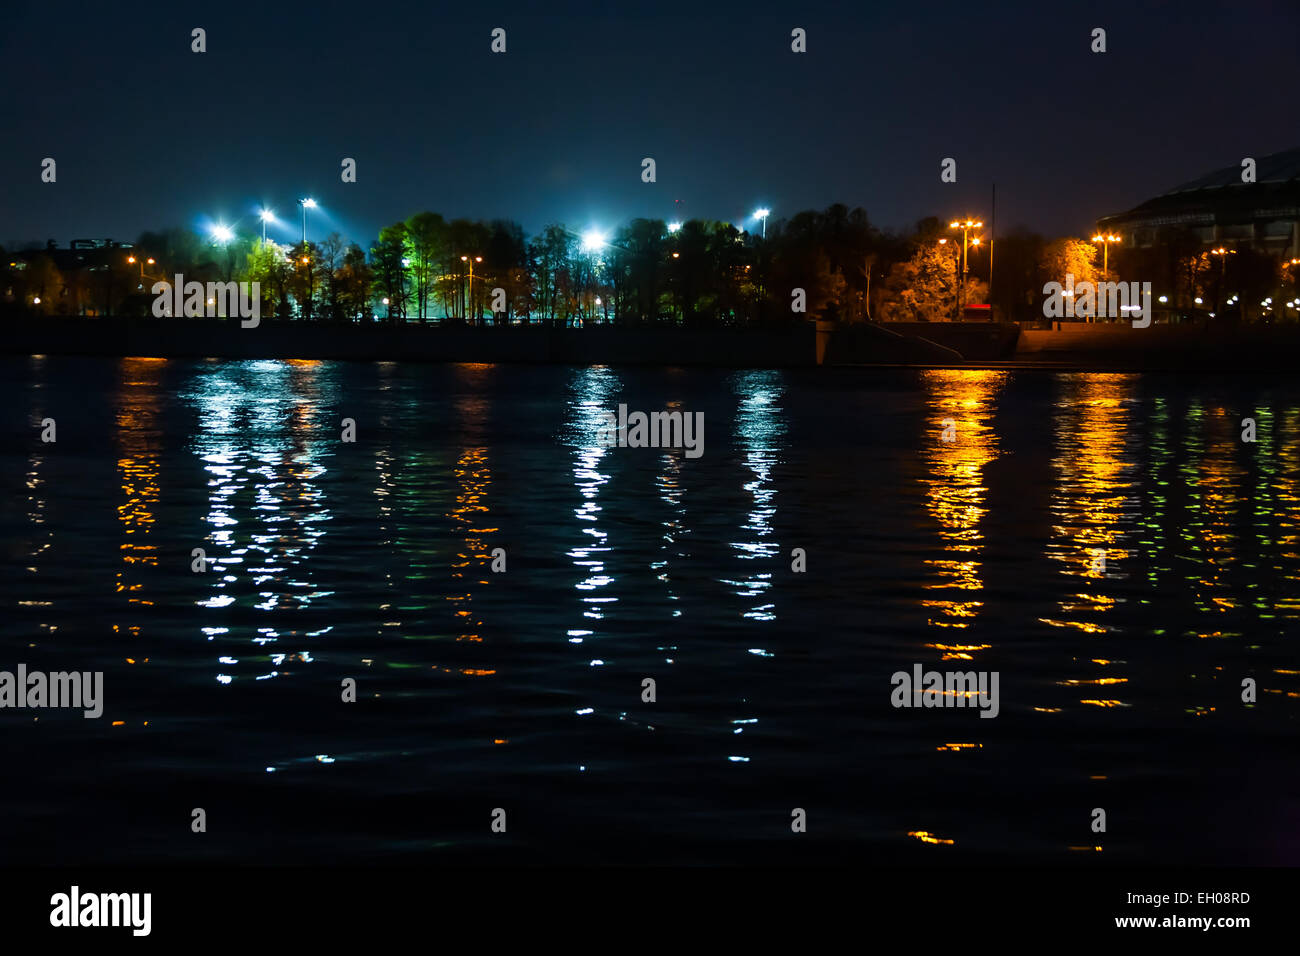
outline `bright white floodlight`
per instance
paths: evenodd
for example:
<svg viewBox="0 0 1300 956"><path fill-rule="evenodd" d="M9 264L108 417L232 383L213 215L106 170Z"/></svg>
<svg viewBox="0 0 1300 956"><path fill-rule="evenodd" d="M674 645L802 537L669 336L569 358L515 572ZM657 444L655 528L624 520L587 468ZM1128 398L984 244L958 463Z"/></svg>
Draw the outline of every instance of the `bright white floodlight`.
<svg viewBox="0 0 1300 956"><path fill-rule="evenodd" d="M597 251L605 246L607 240L605 235L599 231L593 229L585 232L582 237L581 242L581 248L584 253L592 253Z"/></svg>

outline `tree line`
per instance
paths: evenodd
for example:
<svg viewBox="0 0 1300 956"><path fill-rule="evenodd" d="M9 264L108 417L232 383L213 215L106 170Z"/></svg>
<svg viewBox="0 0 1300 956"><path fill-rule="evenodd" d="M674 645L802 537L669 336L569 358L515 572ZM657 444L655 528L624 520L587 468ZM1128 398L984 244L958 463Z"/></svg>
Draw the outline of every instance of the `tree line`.
<svg viewBox="0 0 1300 956"><path fill-rule="evenodd" d="M131 249L94 250L72 262L64 251L31 249L8 254L3 301L13 308L49 314L150 314L152 282L181 273L189 280L259 282L263 315L288 320L340 322L588 325L592 323L726 325L822 318L840 321L944 321L958 318L960 305L990 303L995 318L1029 321L1041 319L1042 284L1073 274L1077 281L1105 279L1151 281L1175 306L1223 302L1230 292L1254 301L1296 282L1295 269L1247 248L1215 260L1192 235L1169 230L1150 249L1111 248L1106 276L1101 275L1098 246L1082 238L1048 238L1020 229L996 239L993 273L989 273L989 245L979 229L967 237L965 274L961 272L963 234L934 216L901 233L875 227L864 210L837 204L769 223L765 237L721 221L634 219L598 241L555 223L530 238L515 221L451 219L426 211L385 227L366 248L331 234L322 240L289 245L247 236L218 244L184 228L142 233ZM803 313L792 311L794 289L803 289Z"/></svg>

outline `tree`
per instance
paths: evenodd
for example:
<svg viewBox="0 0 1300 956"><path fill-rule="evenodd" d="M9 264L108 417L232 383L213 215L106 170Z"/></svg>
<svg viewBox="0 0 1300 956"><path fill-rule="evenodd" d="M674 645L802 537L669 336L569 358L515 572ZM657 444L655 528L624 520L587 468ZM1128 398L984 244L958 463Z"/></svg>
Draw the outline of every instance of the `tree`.
<svg viewBox="0 0 1300 956"><path fill-rule="evenodd" d="M333 232L317 246L318 264L318 272L322 286L321 294L322 318L328 321L336 321L342 318L337 277L336 273L342 265L344 246L341 236L337 232Z"/></svg>
<svg viewBox="0 0 1300 956"><path fill-rule="evenodd" d="M950 321L956 311L959 264L952 242L941 243L932 231L930 237L919 241L910 259L892 265L881 294L880 313L882 321Z"/></svg>
<svg viewBox="0 0 1300 956"><path fill-rule="evenodd" d="M288 248L280 245L271 240L264 242L258 238L247 258L246 272L249 282L258 282L262 305L261 312L266 315L281 314L286 311L289 288L290 265L288 259Z"/></svg>
<svg viewBox="0 0 1300 956"><path fill-rule="evenodd" d="M1094 243L1072 238L1061 238L1048 243L1043 249L1040 259L1040 276L1045 284L1051 280L1066 285L1068 276L1072 275L1074 284L1086 281L1094 283L1097 279L1096 258L1098 249Z"/></svg>
<svg viewBox="0 0 1300 956"><path fill-rule="evenodd" d="M300 243L293 248L290 274L288 285L298 305L300 318L309 322L316 314L321 285L320 249L309 242Z"/></svg>
<svg viewBox="0 0 1300 956"><path fill-rule="evenodd" d="M370 291L374 280L373 271L367 263L364 251L357 244L351 244L344 253L336 281L341 317L347 321L370 321L373 317Z"/></svg>
<svg viewBox="0 0 1300 956"><path fill-rule="evenodd" d="M440 270L446 259L448 244L448 228L441 215L430 212L421 212L406 220L405 245L408 273L413 281L417 316L421 322L426 321L430 296Z"/></svg>
<svg viewBox="0 0 1300 956"><path fill-rule="evenodd" d="M389 321L395 324L405 321L409 296L404 262L407 237L407 229L405 223L396 223L380 230L378 241L371 248L374 290L379 297L387 300L386 313Z"/></svg>
<svg viewBox="0 0 1300 956"><path fill-rule="evenodd" d="M528 248L533 265L538 311L546 321L555 322L568 317L568 309L564 301L567 297L569 282L569 261L573 254L576 245L571 235L561 225L552 224L545 227L542 233L533 239Z"/></svg>

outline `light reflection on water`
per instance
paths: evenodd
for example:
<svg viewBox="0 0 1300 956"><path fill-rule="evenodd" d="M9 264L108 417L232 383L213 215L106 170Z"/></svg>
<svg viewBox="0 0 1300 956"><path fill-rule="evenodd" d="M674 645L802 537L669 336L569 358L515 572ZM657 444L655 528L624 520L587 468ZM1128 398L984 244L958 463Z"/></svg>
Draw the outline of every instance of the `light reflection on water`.
<svg viewBox="0 0 1300 956"><path fill-rule="evenodd" d="M48 360L25 360L9 408L29 431L47 414L60 418L60 444L15 444L5 464L15 506L5 525L6 548L26 569L3 631L14 645L133 661L162 652L167 664L133 669L156 681L109 700L134 727L192 727L224 769L189 768L228 784L232 766L312 788L422 794L493 771L508 774L521 799L551 800L556 780L580 773L616 793L696 783L717 796L700 831L724 825L735 793L785 794L814 768L829 781L822 799L863 845L923 844L922 853L991 845L989 809L950 794L991 775L1009 780L1039 802L1092 796L1079 782L1142 777L1165 800L1212 785L1185 753L1130 755L1127 738L1147 735L1193 752L1231 739L1224 751L1275 756L1253 720L1294 720L1300 689L1292 632L1300 605L1300 403L1283 388L1187 384L1138 375L948 370L872 374L825 403L822 380L778 371L706 372L291 362L172 362L126 359L96 381L106 449L77 443L76 415L57 403L71 381ZM899 714L885 704L895 656L921 644L936 652L927 666L1003 669L1000 719L956 721L970 712ZM705 454L600 447L598 414L634 396L642 409L706 413ZM299 717L312 701L335 700L342 676L360 676L368 701L409 705L399 719L330 721L331 710ZM879 594L841 553L854 541L894 542ZM1010 851L1050 859L1073 839L1057 833L1027 836ZM679 793L648 816L670 831L697 806ZM945 787L898 755L944 759ZM1265 714L1239 703L1243 676L1258 678ZM899 803L878 811L873 786L888 778ZM867 448L870 472L844 465L845 447ZM790 574L791 546L809 549L808 576ZM640 702L641 677L660 679L660 703ZM492 574L492 548L510 545L509 571ZM189 571L193 546L213 560L205 574ZM1240 441L1244 415L1256 418L1258 443ZM341 442L342 418L357 420L357 443ZM144 762L166 742L151 737L136 752ZM185 757L166 751L157 766L169 769ZM182 703L158 704L164 686Z"/></svg>
<svg viewBox="0 0 1300 956"><path fill-rule="evenodd" d="M944 556L925 560L937 579L926 587L941 594L921 599L921 606L932 610L927 622L935 627L967 629L983 605L979 592L984 588L980 570L984 537L980 525L987 512L983 468L999 454L997 436L992 424L997 396L1006 381L1006 373L980 370L936 370L923 373L929 417L922 441L930 471L923 479L929 511L936 522ZM963 654L975 648L962 648L958 652Z"/></svg>
<svg viewBox="0 0 1300 956"><path fill-rule="evenodd" d="M312 557L328 530L331 515L322 486L327 445L340 437L340 424L325 421L326 408L337 400L330 369L323 363L306 361L205 365L182 397L197 412L198 430L189 445L207 473L209 532L199 543L210 563L201 579L212 592L194 603L213 611L236 606L242 601L258 612L294 611L328 599L334 592L313 582ZM265 623L256 623L248 641L264 650L252 659L271 668L252 675L258 679L277 676L284 661L310 662L310 651L302 642L329 633L333 626L283 628L277 614ZM227 669L239 660L226 654L218 681L227 685L237 677ZM215 624L202 628L208 639L230 633L229 625Z"/></svg>
<svg viewBox="0 0 1300 956"><path fill-rule="evenodd" d="M613 371L604 367L592 367L581 372L572 384L566 423L566 441L572 449L574 483L580 499L573 511L580 537L567 553L585 577L574 585L578 592L584 618L599 622L605 615L604 605L619 600L601 590L614 583L614 578L606 574L604 556L610 552L608 533L599 526L601 489L611 478L600 470L602 461L611 450L600 446L601 412L617 408L618 403L619 378ZM580 622L581 626L568 629L568 636L572 643L582 643L584 638L592 634L593 623Z"/></svg>
<svg viewBox="0 0 1300 956"><path fill-rule="evenodd" d="M161 438L159 395L162 360L134 358L122 360L121 390L118 396L116 423L121 455L117 463L123 498L118 513L123 539L120 549L123 566L117 572L116 591L125 594L128 614L135 609L132 605L149 606L155 602L144 593L145 585L138 572L146 567L157 567L159 550L151 537L159 498L159 474L158 445ZM140 623L132 619L113 623L115 632L139 635Z"/></svg>
<svg viewBox="0 0 1300 956"><path fill-rule="evenodd" d="M781 402L784 390L782 373L774 371L747 371L734 374L732 385L737 405L732 431L743 467L750 475L742 487L751 504L740 528L744 540L733 541L731 545L740 560L758 563L742 580L724 579L723 583L734 589L738 596L757 599L743 615L747 620L776 621L775 604L770 594L773 584L773 572L759 567L770 568L780 551L780 545L774 538L773 519L776 513L777 488L773 477L786 429Z"/></svg>
<svg viewBox="0 0 1300 956"><path fill-rule="evenodd" d="M463 546L457 550L452 563L453 592L446 598L452 605L458 625L457 640L480 642L483 623L472 603L474 588L488 586L485 576L491 560L487 540L499 530L490 520L488 499L491 477L488 448L481 444L488 414L488 400L484 394L491 366L462 366L458 369L467 380L466 387L473 391L460 395L455 406L455 417L461 429L461 450L452 471L456 482L454 505L448 517L463 540ZM466 670L482 677L492 672L479 668Z"/></svg>
<svg viewBox="0 0 1300 956"><path fill-rule="evenodd" d="M1057 614L1042 621L1056 627L1071 627L1088 634L1104 633L1108 628L1104 617L1119 601L1109 582L1126 579L1129 555L1126 545L1138 522L1137 463L1130 450L1128 434L1136 375L1067 375L1062 378L1054 416L1053 492L1051 501L1052 533L1045 556L1058 563L1067 593L1059 600Z"/></svg>

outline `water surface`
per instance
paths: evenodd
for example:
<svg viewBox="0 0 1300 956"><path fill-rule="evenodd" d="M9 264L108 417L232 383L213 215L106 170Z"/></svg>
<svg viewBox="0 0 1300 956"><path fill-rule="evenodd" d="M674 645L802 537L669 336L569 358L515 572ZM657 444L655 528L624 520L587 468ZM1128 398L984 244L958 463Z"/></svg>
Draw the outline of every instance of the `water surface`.
<svg viewBox="0 0 1300 956"><path fill-rule="evenodd" d="M5 668L103 670L106 702L101 720L55 711L0 710L8 775L0 837L7 862L727 862L1300 863L1300 773L1295 762L1300 670L1295 638L1300 606L1300 392L1283 378L988 371L744 371L33 357L1 360ZM618 406L705 413L705 454L599 446L597 411ZM912 667L999 672L1001 711L891 708L890 675ZM808 833L791 833L792 809L807 810ZM208 833L190 832L194 807L206 809ZM191 571L194 547L213 560L206 574ZM507 810L507 833L489 831L495 807ZM1242 418L1256 420L1258 442L1242 443ZM1242 679L1257 681L1258 702L1242 703ZM1091 832L1092 809L1106 809L1107 832ZM343 679L357 680L358 702L341 701ZM43 419L56 420L57 442L41 443ZM793 548L805 549L807 573L791 571ZM657 702L642 702L643 679L656 681ZM491 571L493 549L505 549L506 572ZM340 441L350 417L357 441Z"/></svg>

